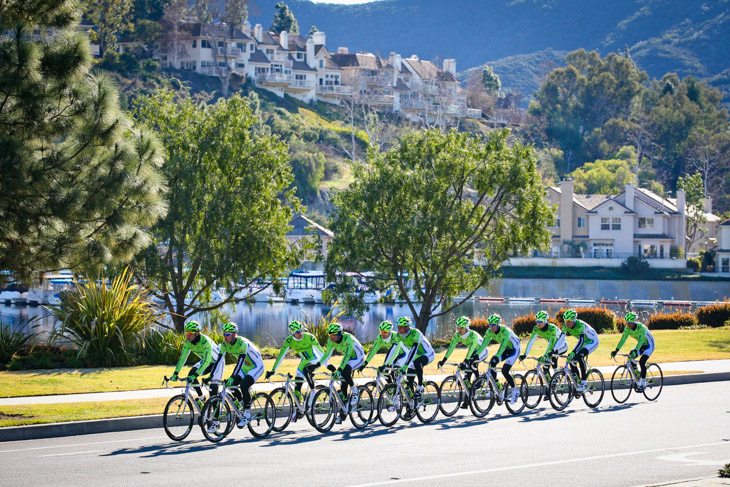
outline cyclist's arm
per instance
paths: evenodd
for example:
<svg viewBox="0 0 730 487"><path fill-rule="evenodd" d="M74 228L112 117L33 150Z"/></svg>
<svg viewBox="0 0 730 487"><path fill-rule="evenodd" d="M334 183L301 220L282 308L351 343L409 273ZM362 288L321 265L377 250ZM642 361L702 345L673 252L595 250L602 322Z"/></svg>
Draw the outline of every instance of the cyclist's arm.
<svg viewBox="0 0 730 487"><path fill-rule="evenodd" d="M626 325L623 332L620 340L617 346L616 345L616 350L620 350L626 341L629 335L629 330L628 325Z"/></svg>
<svg viewBox="0 0 730 487"><path fill-rule="evenodd" d="M483 337L481 345L477 347L475 353L477 356L481 356L483 351L487 348L491 341L490 334L491 332L487 331Z"/></svg>
<svg viewBox="0 0 730 487"><path fill-rule="evenodd" d="M329 359L333 353L334 349L334 343L332 340L328 340L327 345L323 353L323 355L320 361L321 364L326 364Z"/></svg>
<svg viewBox="0 0 730 487"><path fill-rule="evenodd" d="M338 368L339 371L341 372L350 360L355 354L354 349L354 338L348 338L347 347L343 353L343 357Z"/></svg>
<svg viewBox="0 0 730 487"><path fill-rule="evenodd" d="M510 343L509 335L507 332L506 336L502 337L500 342L500 347L497 353L496 354L497 357L502 357L503 354L507 347Z"/></svg>
<svg viewBox="0 0 730 487"><path fill-rule="evenodd" d="M369 363L383 344L383 341L379 336L374 343L372 347L365 360L365 362Z"/></svg>
<svg viewBox="0 0 730 487"><path fill-rule="evenodd" d="M528 343L524 352L524 355L529 355L529 353L537 337L537 332L534 328L530 336Z"/></svg>
<svg viewBox="0 0 730 487"><path fill-rule="evenodd" d="M186 362L191 350L190 342L186 341L182 348L181 355L176 366L174 373L178 374Z"/></svg>
<svg viewBox="0 0 730 487"><path fill-rule="evenodd" d="M443 359L444 361L448 360L448 359L453 352L458 342L458 339L456 334L455 334L452 339Z"/></svg>
<svg viewBox="0 0 730 487"><path fill-rule="evenodd" d="M205 371L207 367L213 363L213 354L212 356L213 344L209 338L206 342L206 346L202 354L199 368L198 369L199 372Z"/></svg>
<svg viewBox="0 0 730 487"><path fill-rule="evenodd" d="M558 336L555 332L550 337L548 341L548 344L544 355L547 355L551 353L554 347L557 342Z"/></svg>
<svg viewBox="0 0 730 487"><path fill-rule="evenodd" d="M572 353L576 353L582 348L585 343L586 334L585 332L585 328L584 326L580 326L577 321L576 320L575 327L580 327L579 332L577 337L578 339L576 346L573 348Z"/></svg>
<svg viewBox="0 0 730 487"><path fill-rule="evenodd" d="M280 364L290 347L288 345L286 341L285 341L284 345L281 349L279 354L271 370L275 373L278 368Z"/></svg>
<svg viewBox="0 0 730 487"><path fill-rule="evenodd" d="M423 335L419 332L417 332L418 336L418 340L414 342L414 343L405 361L405 366L409 365L415 356L420 346Z"/></svg>
<svg viewBox="0 0 730 487"><path fill-rule="evenodd" d="M248 353L248 344L244 341L241 349L240 349L237 362L233 372L232 371L231 377L236 376L240 371L244 363Z"/></svg>
<svg viewBox="0 0 730 487"><path fill-rule="evenodd" d="M209 376L210 377L216 380L221 380L224 367L220 367L220 377L215 377L215 372L219 370L221 363L226 364L224 362L227 349L226 343L220 344L220 350L218 358L211 369Z"/></svg>
<svg viewBox="0 0 730 487"><path fill-rule="evenodd" d="M476 350L480 343L478 338L476 334L472 335L470 344L465 357L465 360L470 360L474 351Z"/></svg>

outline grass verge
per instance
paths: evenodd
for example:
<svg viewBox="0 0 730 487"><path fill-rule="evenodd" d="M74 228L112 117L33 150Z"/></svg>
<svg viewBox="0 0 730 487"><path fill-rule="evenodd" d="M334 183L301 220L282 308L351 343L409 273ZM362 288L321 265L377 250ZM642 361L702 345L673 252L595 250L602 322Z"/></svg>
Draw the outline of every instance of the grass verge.
<svg viewBox="0 0 730 487"><path fill-rule="evenodd" d="M0 427L5 427L49 423L100 419L147 415L161 414L169 398L118 401L92 402L30 405L12 406L0 406Z"/></svg>

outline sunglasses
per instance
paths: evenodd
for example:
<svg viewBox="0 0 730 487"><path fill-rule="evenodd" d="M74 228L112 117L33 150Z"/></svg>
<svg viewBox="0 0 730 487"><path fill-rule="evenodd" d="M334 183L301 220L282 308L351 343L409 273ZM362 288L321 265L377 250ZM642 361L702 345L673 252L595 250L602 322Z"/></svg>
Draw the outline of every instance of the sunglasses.
<svg viewBox="0 0 730 487"><path fill-rule="evenodd" d="M233 335L233 333L223 333L223 336L226 337Z"/></svg>
<svg viewBox="0 0 730 487"><path fill-rule="evenodd" d="M186 332L187 336L192 336L196 334L196 332L187 332L187 334Z"/></svg>
<svg viewBox="0 0 730 487"><path fill-rule="evenodd" d="M536 322L536 323L541 324L545 323L545 321L539 320L537 321Z"/></svg>

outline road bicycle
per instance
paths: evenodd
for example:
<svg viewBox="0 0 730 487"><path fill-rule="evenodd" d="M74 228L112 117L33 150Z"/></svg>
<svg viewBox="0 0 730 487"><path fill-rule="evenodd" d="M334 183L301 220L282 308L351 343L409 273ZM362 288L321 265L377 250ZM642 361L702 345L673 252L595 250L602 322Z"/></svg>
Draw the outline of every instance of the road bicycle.
<svg viewBox="0 0 730 487"><path fill-rule="evenodd" d="M582 397L586 405L591 408L596 408L601 402L605 392L605 383L603 375L598 369L591 368L586 357L586 379L582 381L575 377L571 365L578 366L578 360L567 361L563 369L556 372L550 382L549 399L551 404L555 410L561 411L567 407L574 397ZM583 390L579 390L579 384L583 384ZM567 358L567 355L558 355L562 358Z"/></svg>
<svg viewBox="0 0 730 487"><path fill-rule="evenodd" d="M170 398L165 407L163 415L163 423L164 429L168 437L175 441L182 441L189 435L192 430L197 413L199 425L201 422L201 413L205 400L205 396L192 397L193 395L191 389L194 387L200 387L208 391L206 384L200 385L190 383L185 379L179 378L178 380L186 383L184 392ZM169 385L170 379L165 376L162 383L169 389L173 389Z"/></svg>
<svg viewBox="0 0 730 487"><path fill-rule="evenodd" d="M378 368L370 366L363 369L364 370L370 369L375 371L375 375L374 380L367 382L362 387L366 387L370 390L373 400L374 407L373 412L373 416L369 422L374 423L379 420L379 415L377 407L378 401L383 389L388 383L392 382L392 377L389 373L385 373ZM387 381L389 377L391 381Z"/></svg>
<svg viewBox="0 0 730 487"><path fill-rule="evenodd" d="M470 404L471 390L472 383L464 378L462 373L461 364L448 362L443 364L455 367L454 373L445 377L440 386L440 409L443 415L447 417L453 416L458 410L465 399ZM439 370L445 373L442 366Z"/></svg>
<svg viewBox="0 0 730 487"><path fill-rule="evenodd" d="M393 373L394 382L384 386L379 397L377 406L379 420L383 425L388 427L394 425L401 417L410 422L416 415L422 423L430 423L438 415L440 399L440 391L438 385L432 381L425 381L423 385L423 391L418 399L413 388L406 383L405 378L415 378L417 374L404 374L399 367L387 367L384 369Z"/></svg>
<svg viewBox="0 0 730 487"><path fill-rule="evenodd" d="M639 386L639 363L627 354L618 354L616 355L626 357L626 363L617 367L612 376L611 383L611 392L614 399L619 404L623 403L627 401L633 389L638 393L643 392L644 396L650 401L655 401L659 396L663 388L663 374L661 369L657 363L647 363L646 384L642 391Z"/></svg>
<svg viewBox="0 0 730 487"><path fill-rule="evenodd" d="M551 377L545 373L544 364L540 358L536 357L526 357L525 360L532 360L536 362L535 367L529 370L525 373L523 387L523 395L525 402L525 406L529 409L533 409L537 407L543 399L549 395L549 389ZM546 364L551 367L551 362ZM524 360L520 362L524 363Z"/></svg>
<svg viewBox="0 0 730 487"><path fill-rule="evenodd" d="M363 386L356 389L351 387L347 396L343 398L339 390L342 379L336 378L331 374L324 374L329 376L329 385L315 392L309 413L314 427L321 433L328 433L335 423L339 423L348 415L353 425L358 429L362 429L369 425L372 418L374 406L370 390Z"/></svg>
<svg viewBox="0 0 730 487"><path fill-rule="evenodd" d="M214 380L210 382L220 386L219 392L211 396L204 404L201 415L201 429L205 438L214 443L220 442L232 431L234 426L244 419L244 406L232 394L231 390L240 390L240 386L227 386L225 381ZM250 417L244 426L240 424L239 428L246 426L254 437L261 439L269 435L274 426L276 412L273 402L267 393L251 391L251 398Z"/></svg>
<svg viewBox="0 0 730 487"><path fill-rule="evenodd" d="M493 377L492 371L495 369L490 365L486 372L475 379L473 384L470 405L470 409L475 416L481 418L485 416L493 407L495 402L499 405L504 403L509 412L514 415L520 414L525 409L525 402L522 394L524 378L521 374L511 374L515 385L515 389L520 392L516 402L512 403L509 399L511 395L512 387L507 384L503 385Z"/></svg>
<svg viewBox="0 0 730 487"><path fill-rule="evenodd" d="M308 413L311 408L313 398L316 391L325 388L318 384L313 391L307 387L304 393L297 394L295 388L296 379L289 373L286 374L272 374L272 377L278 377L282 378L284 382L283 386L273 389L270 394L276 410L276 423L273 429L276 432L282 432L293 420L295 421L306 416L309 423L314 426L313 422ZM269 383L274 383L269 377ZM315 377L315 373L311 376Z"/></svg>

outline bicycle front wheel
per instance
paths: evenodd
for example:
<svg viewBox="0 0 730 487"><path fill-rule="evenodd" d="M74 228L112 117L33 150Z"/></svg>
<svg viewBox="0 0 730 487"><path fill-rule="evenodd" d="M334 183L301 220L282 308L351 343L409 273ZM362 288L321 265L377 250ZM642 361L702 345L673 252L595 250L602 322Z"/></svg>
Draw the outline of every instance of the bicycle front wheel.
<svg viewBox="0 0 730 487"><path fill-rule="evenodd" d="M454 415L458 410L462 403L464 396L464 392L461 385L454 375L452 375L445 378L441 384L440 389L440 402L439 406L442 413L445 416L449 417Z"/></svg>
<svg viewBox="0 0 730 487"><path fill-rule="evenodd" d="M486 376L481 376L474 381L471 390L470 408L475 417L482 418L493 408L496 398L495 392L491 383Z"/></svg>
<svg viewBox="0 0 730 487"><path fill-rule="evenodd" d="M286 389L282 387L278 387L271 391L270 396L275 408L275 421L273 427L273 431L280 432L284 430L290 424L294 410L293 403L291 397L286 393Z"/></svg>
<svg viewBox="0 0 730 487"><path fill-rule="evenodd" d="M582 393L585 404L591 408L596 408L601 403L605 390L605 382L602 373L596 369L590 369L587 374L586 383L586 388Z"/></svg>
<svg viewBox="0 0 730 487"><path fill-rule="evenodd" d="M370 381L363 386L366 387L370 390L372 397L374 407L373 410L373 414L370 421L371 424L375 423L378 419L378 401L380 396L380 392L377 387L376 381Z"/></svg>
<svg viewBox="0 0 730 487"><path fill-rule="evenodd" d="M563 369L555 373L550 383L549 400L551 404L556 411L563 411L571 401L573 396L573 385Z"/></svg>
<svg viewBox="0 0 730 487"><path fill-rule="evenodd" d="M224 439L227 434L231 431L233 424L233 420L231 411L227 401L223 401L220 396L212 396L205 404L202 410L201 417L202 417L201 428L206 439L211 442L217 443Z"/></svg>
<svg viewBox="0 0 730 487"><path fill-rule="evenodd" d="M373 398L372 394L367 387L361 386L363 387L358 388L357 402L352 408L349 415L353 425L358 429L363 429L371 423L374 409Z"/></svg>
<svg viewBox="0 0 730 487"><path fill-rule="evenodd" d="M523 386L523 395L525 402L525 406L530 409L533 409L539 405L542 399L544 392L544 383L542 377L534 370L530 370L525 375Z"/></svg>
<svg viewBox="0 0 730 487"><path fill-rule="evenodd" d="M311 417L313 422L313 426L321 433L326 433L333 427L335 420L335 414L336 404L335 400L331 395L329 389L320 389L315 394L311 408Z"/></svg>
<svg viewBox="0 0 730 487"><path fill-rule="evenodd" d="M248 429L253 436L260 439L268 436L273 429L276 418L276 410L273 402L270 396L264 393L256 393L251 405L251 418L248 424Z"/></svg>
<svg viewBox="0 0 730 487"><path fill-rule="evenodd" d="M524 410L526 405L524 399L523 391L525 382L523 376L520 374L515 374L513 378L515 385L514 389L518 392L517 400L513 403L511 402L510 397L512 388L510 386L505 392L505 405L510 413L514 415L520 414Z"/></svg>
<svg viewBox="0 0 730 487"><path fill-rule="evenodd" d="M398 393L396 384L388 384L382 389L378 403L378 412L380 423L387 427L393 426L400 418L402 413L403 403L402 399Z"/></svg>
<svg viewBox="0 0 730 487"><path fill-rule="evenodd" d="M429 423L435 419L439 411L440 403L440 393L438 385L432 381L426 381L423 386L424 388L420 402L416 408L416 414L422 423Z"/></svg>
<svg viewBox="0 0 730 487"><path fill-rule="evenodd" d="M632 391L633 385L633 379L629 370L625 365L622 365L617 367L612 376L611 383L611 393L614 399L617 403L621 404L627 401Z"/></svg>
<svg viewBox="0 0 730 487"><path fill-rule="evenodd" d="M663 374L661 369L658 364L652 363L647 365L646 384L643 392L646 398L650 401L655 401L659 396L663 387Z"/></svg>
<svg viewBox="0 0 730 487"><path fill-rule="evenodd" d="M169 400L165 407L163 417L163 425L166 433L169 438L175 441L182 441L189 435L193 427L195 414L192 403L188 398L187 402L184 395L176 395Z"/></svg>

